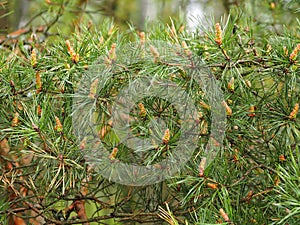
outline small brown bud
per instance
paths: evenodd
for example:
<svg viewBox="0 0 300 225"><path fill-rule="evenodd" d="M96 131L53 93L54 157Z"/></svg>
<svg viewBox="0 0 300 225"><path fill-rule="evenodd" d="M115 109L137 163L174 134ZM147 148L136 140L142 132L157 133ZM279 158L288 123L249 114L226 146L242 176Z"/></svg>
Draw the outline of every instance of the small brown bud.
<svg viewBox="0 0 300 225"><path fill-rule="evenodd" d="M42 84L41 77L39 72L36 72L36 92L37 94L41 92L42 90Z"/></svg>
<svg viewBox="0 0 300 225"><path fill-rule="evenodd" d="M222 209L219 210L222 217L226 222L229 222L230 220L228 216L225 212L224 209L220 208Z"/></svg>
<svg viewBox="0 0 300 225"><path fill-rule="evenodd" d="M118 152L118 148L115 147L112 151L109 157L111 160L115 159Z"/></svg>
<svg viewBox="0 0 300 225"><path fill-rule="evenodd" d="M138 35L140 39L140 42L141 46L144 46L145 42L145 33L143 32L138 32Z"/></svg>
<svg viewBox="0 0 300 225"><path fill-rule="evenodd" d="M218 23L216 23L215 28L215 36L216 34L215 42L220 46L222 43L222 29L220 24Z"/></svg>
<svg viewBox="0 0 300 225"><path fill-rule="evenodd" d="M14 115L11 126L14 127L18 126L19 120L19 114L17 111Z"/></svg>
<svg viewBox="0 0 300 225"><path fill-rule="evenodd" d="M226 101L222 101L222 103L226 110L226 114L229 116L233 115L232 114L232 110L228 105Z"/></svg>
<svg viewBox="0 0 300 225"><path fill-rule="evenodd" d="M292 111L289 116L289 119L293 120L296 119L297 114L299 110L299 105L300 104L296 103Z"/></svg>
<svg viewBox="0 0 300 225"><path fill-rule="evenodd" d="M281 162L286 161L286 159L284 155L282 153L280 156L279 154L279 159Z"/></svg>
<svg viewBox="0 0 300 225"><path fill-rule="evenodd" d="M163 144L168 144L170 139L170 133L169 129L166 129L162 140L163 142Z"/></svg>
<svg viewBox="0 0 300 225"><path fill-rule="evenodd" d="M234 92L234 87L235 89L234 82L234 77L231 77L231 78L228 84L228 90L232 92Z"/></svg>
<svg viewBox="0 0 300 225"><path fill-rule="evenodd" d="M290 61L295 61L297 57L298 53L300 50L300 44L298 44L294 49L290 55L289 57Z"/></svg>
<svg viewBox="0 0 300 225"><path fill-rule="evenodd" d="M255 117L255 106L251 105L253 106L250 106L248 116L251 117Z"/></svg>
<svg viewBox="0 0 300 225"><path fill-rule="evenodd" d="M42 113L42 110L40 105L38 105L37 108L37 115L40 117Z"/></svg>
<svg viewBox="0 0 300 225"><path fill-rule="evenodd" d="M207 183L207 186L210 188L215 190L218 189L218 185L215 183Z"/></svg>
<svg viewBox="0 0 300 225"><path fill-rule="evenodd" d="M79 54L76 53L73 48L69 40L66 40L66 43L69 55L71 56L71 60L75 63L77 63L79 60Z"/></svg>
<svg viewBox="0 0 300 225"><path fill-rule="evenodd" d="M114 60L116 60L117 56L116 55L116 43L114 43L111 45L111 49L109 51L109 59Z"/></svg>
<svg viewBox="0 0 300 225"><path fill-rule="evenodd" d="M31 55L31 64L33 68L35 68L37 64L37 54L36 49L33 49Z"/></svg>
<svg viewBox="0 0 300 225"><path fill-rule="evenodd" d="M143 104L144 103L139 103L138 106L140 110L139 114L141 117L145 117L147 113L145 108Z"/></svg>
<svg viewBox="0 0 300 225"><path fill-rule="evenodd" d="M253 195L253 191L251 190L247 193L246 198L248 200L250 200L251 199Z"/></svg>
<svg viewBox="0 0 300 225"><path fill-rule="evenodd" d="M63 127L60 120L56 115L55 118L56 126L53 128L59 132L62 132L63 128Z"/></svg>
<svg viewBox="0 0 300 225"><path fill-rule="evenodd" d="M205 167L206 163L206 157L203 157L201 160L199 167L199 176L202 177L204 176Z"/></svg>
<svg viewBox="0 0 300 225"><path fill-rule="evenodd" d="M207 110L210 110L210 106L203 101L200 101L199 103L201 107L202 107Z"/></svg>

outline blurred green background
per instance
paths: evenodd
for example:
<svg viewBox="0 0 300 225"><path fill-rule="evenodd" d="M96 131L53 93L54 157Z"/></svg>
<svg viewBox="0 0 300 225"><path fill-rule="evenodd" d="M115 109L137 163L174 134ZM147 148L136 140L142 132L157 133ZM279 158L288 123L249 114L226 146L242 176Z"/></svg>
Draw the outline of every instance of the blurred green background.
<svg viewBox="0 0 300 225"><path fill-rule="evenodd" d="M58 29L63 32L69 32L73 25L87 19L101 26L103 19L108 17L112 18L119 27L123 28L130 24L141 30L145 29L145 22L159 19L163 21L169 21L169 17L183 19L191 30L195 30L199 22L206 24L212 16L217 20L224 15L228 15L229 11L234 7L239 9L243 9L243 13L255 18L257 22L267 24L274 31L278 31L282 28L282 24L288 26L296 23L296 18L300 17L299 10L300 4L298 0L280 0L276 1L268 0L9 0L0 0L0 33L5 34L29 25L34 26L42 25L50 21L49 12L53 12L53 16L56 16L55 12L62 9L64 12L62 16L58 18L58 22L52 29Z"/></svg>

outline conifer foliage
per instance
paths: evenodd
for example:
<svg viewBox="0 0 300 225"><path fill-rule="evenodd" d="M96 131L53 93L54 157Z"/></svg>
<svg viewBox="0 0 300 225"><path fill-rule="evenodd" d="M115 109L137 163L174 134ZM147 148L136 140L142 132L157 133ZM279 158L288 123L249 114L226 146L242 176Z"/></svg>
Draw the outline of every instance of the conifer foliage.
<svg viewBox="0 0 300 225"><path fill-rule="evenodd" d="M0 38L0 188L0 224L18 225L36 224L197 224L298 224L300 220L299 164L300 122L299 118L300 88L300 45L298 20L284 26L276 20L276 12L282 11L298 15L295 3L260 1L268 14L274 16L273 24L248 16L246 4L232 8L230 14L216 21L212 18L206 26L200 26L193 32L189 31L184 21L174 18L167 24L157 21L148 24L143 32L130 26L124 31L110 20L105 20L101 26L86 19L84 12L79 15L82 20L75 24L71 34L62 30L57 33L61 16L65 16L70 1L56 1L44 1L52 8L40 14L47 19L39 26L32 25ZM113 182L88 163L84 153L91 145L89 138L76 135L73 117L76 112L74 101L78 95L82 80L90 75L96 62L107 71L116 66L112 76L103 82L103 76L91 77L90 82L85 88L85 100L80 107L91 102L96 110L82 118L95 118L97 136L109 153L105 156L112 166L120 161L144 165L156 165L170 156L180 136L181 119L175 107L168 100L158 97L145 98L135 103L128 118L131 134L140 139L152 137L152 144L140 149L132 149L122 144L114 129L114 123L110 118L113 109L112 105L121 89L138 77L158 77L175 83L184 89L192 99L197 113L197 146L190 159L180 170L164 181L145 186L130 186ZM219 83L224 98L220 104L226 114L223 143L213 142L221 149L209 163L204 156L212 122L213 105L208 100L204 89L190 77L185 67L180 64L167 62L164 56L166 52L154 45L155 41L163 41L178 47L187 61L196 56L202 60L205 67ZM129 64L117 64L128 59L118 52L129 43L138 43L141 47L138 60Z"/></svg>

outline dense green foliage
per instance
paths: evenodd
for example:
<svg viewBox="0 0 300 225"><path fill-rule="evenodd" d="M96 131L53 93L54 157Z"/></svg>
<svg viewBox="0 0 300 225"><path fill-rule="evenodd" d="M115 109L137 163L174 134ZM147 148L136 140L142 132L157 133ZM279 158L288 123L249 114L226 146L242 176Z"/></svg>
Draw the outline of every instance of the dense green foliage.
<svg viewBox="0 0 300 225"><path fill-rule="evenodd" d="M50 224L135 224L164 224L181 224L298 224L300 220L299 148L300 136L298 111L300 99L300 63L299 21L295 21L286 27L275 23L271 25L252 18L234 7L229 16L220 20L221 35L216 22L212 18L207 27L199 27L194 33L186 30L184 21L173 19L167 24L156 22L147 25L143 34L131 26L125 32L106 19L101 26L83 20L68 37L64 34L49 35L47 27L40 30L31 29L15 37L9 36L1 41L0 64L0 160L1 164L0 209L0 224L23 224L15 218L34 224L41 224L46 221ZM83 152L88 144L74 134L72 119L74 112L73 101L77 96L81 80L89 76L95 62L108 69L116 62L117 68L102 89L94 78L90 77L91 83L87 86L85 95L88 102L92 101L98 110L94 116L98 126L99 135L109 152L118 147L118 154L109 156L114 159L146 165L158 162L172 151L180 134L180 120L175 109L166 101L159 98L147 98L142 101L146 112L137 103L131 115L134 120L131 125L132 132L141 138L149 136L148 127L150 119L159 117L170 130L170 139L157 144L157 148L148 150L141 160L135 152L122 145L111 127L111 106L118 92L137 77L150 76L170 80L183 87L194 101L199 114L200 134L197 147L190 161L170 179L153 185L137 187L114 183L86 164ZM215 143L223 147L201 175L201 158L207 141L211 120L210 106L205 93L190 77L184 66L163 62L161 49L143 52L144 57L131 64L125 64L126 56L118 54L129 43L134 42L146 45L156 40L168 42L182 49L188 59L190 54L202 58L204 65L219 82L224 96L224 105L227 115L224 143ZM287 8L283 4L265 5L270 14ZM164 139L164 130L156 129L157 141Z"/></svg>

